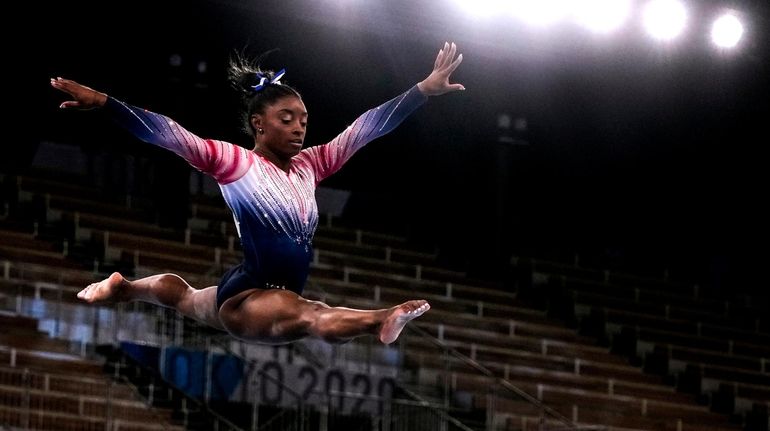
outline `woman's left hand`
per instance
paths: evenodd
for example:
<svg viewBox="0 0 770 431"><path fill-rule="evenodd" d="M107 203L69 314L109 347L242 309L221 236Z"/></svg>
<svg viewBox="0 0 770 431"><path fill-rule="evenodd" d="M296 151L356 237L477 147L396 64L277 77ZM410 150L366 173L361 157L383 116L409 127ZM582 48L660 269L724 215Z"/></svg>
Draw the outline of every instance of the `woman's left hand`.
<svg viewBox="0 0 770 431"><path fill-rule="evenodd" d="M445 43L444 47L440 50L435 61L433 70L429 76L419 83L417 85L420 91L427 96L435 96L459 90L465 90L464 86L458 83L450 84L449 81L450 76L461 63L463 58L462 54L459 54L456 59L454 58L457 50L455 43Z"/></svg>

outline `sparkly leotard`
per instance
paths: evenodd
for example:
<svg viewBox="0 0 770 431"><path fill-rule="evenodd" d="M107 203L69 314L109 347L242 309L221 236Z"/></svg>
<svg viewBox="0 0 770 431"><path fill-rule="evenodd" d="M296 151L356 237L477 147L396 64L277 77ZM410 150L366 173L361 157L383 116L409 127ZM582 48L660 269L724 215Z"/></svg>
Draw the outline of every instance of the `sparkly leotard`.
<svg viewBox="0 0 770 431"><path fill-rule="evenodd" d="M110 97L105 106L105 111L141 140L167 149L181 156L197 169L211 176L218 182L224 198L232 212L244 253L244 261L238 268L238 282L228 283L233 270L229 272L218 287L217 300L219 307L228 298L248 289L255 288L281 287L301 294L309 272L309 266L312 256L312 238L318 223L318 213L314 191L318 183L338 170L359 149L372 140L391 131L427 99L415 86L406 92L358 117L347 129L327 144L304 149L292 159L289 172L285 172L263 157L242 147L218 140L203 139L193 134L168 117L132 106Z"/></svg>

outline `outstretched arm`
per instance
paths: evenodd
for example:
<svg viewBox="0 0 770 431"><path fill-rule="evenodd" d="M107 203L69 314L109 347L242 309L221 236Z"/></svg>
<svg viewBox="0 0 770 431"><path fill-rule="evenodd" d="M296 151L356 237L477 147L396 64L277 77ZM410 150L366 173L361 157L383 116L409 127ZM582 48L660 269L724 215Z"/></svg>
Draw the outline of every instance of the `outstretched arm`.
<svg viewBox="0 0 770 431"><path fill-rule="evenodd" d="M51 80L51 86L70 95L72 99L62 103L59 108L85 110L97 108L103 108L108 115L141 140L167 149L182 157L197 169L212 176L220 183L230 182L240 177L248 168L248 159L246 150L228 143L216 140L205 140L190 132L168 117L124 103L103 93L68 79L57 78Z"/></svg>
<svg viewBox="0 0 770 431"><path fill-rule="evenodd" d="M462 62L462 53L455 58L457 49L455 44L445 44L438 54L432 72L422 81L404 93L375 108L369 110L360 116L343 132L327 144L314 147L303 150L300 157L311 164L316 174L316 183L334 173L359 149L369 142L392 131L410 114L425 102L428 96L436 96L459 90L466 89L460 84L450 84L449 79L452 73Z"/></svg>

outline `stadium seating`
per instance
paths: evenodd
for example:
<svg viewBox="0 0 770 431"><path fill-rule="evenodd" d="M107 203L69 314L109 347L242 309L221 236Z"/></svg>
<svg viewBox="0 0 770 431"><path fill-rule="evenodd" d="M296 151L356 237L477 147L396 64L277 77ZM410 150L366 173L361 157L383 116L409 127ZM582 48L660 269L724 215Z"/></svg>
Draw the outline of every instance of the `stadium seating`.
<svg viewBox="0 0 770 431"><path fill-rule="evenodd" d="M323 219L314 241L315 251L308 295L336 305L372 308L388 306L419 296L429 300L433 309L411 325L436 341L435 345L409 331L400 344L412 386L434 394L449 383L456 406L483 411L493 407L495 430L536 429L542 411L502 384L510 383L579 425L607 426L620 430L761 430L762 408L770 399L768 318L762 308L708 293L693 285L644 275L626 274L588 265L591 258L566 262L518 257L514 265L532 281L531 285L513 286L494 281L472 279L464 271L440 266L436 250L415 249L402 237L337 225L335 220ZM74 293L82 286L104 276L111 269L122 269L128 277L168 271L180 274L197 287L215 284L219 275L240 258L240 252L231 217L220 199L194 196L187 230L182 231L156 226L151 206L143 206L141 198L115 197L97 200L98 190L39 178L16 179L23 218L8 218L0 223L0 261L5 263L0 295L32 297L75 302ZM20 345L15 354L16 361L36 361ZM488 374L468 365L467 360L478 363ZM55 352L58 347L52 342L40 346ZM495 404L490 404L490 388L495 388ZM59 286L61 293L40 282Z"/></svg>

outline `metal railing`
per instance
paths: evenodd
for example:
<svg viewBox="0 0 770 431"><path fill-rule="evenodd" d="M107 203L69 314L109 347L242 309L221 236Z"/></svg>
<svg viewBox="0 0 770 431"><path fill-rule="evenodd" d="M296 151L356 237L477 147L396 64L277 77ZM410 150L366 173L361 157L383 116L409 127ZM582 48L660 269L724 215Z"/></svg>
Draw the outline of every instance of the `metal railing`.
<svg viewBox="0 0 770 431"><path fill-rule="evenodd" d="M498 430L501 420L507 417L520 419L520 425L507 426L506 429L513 429L547 431L566 430L602 430L606 427L598 426L578 425L562 414L502 377L497 376L488 368L413 324L409 324L397 342L400 361L398 383L416 399L425 400L438 397L440 404L434 404L445 415L451 418L451 414L459 415L468 414L482 404L485 411L484 424L486 431ZM454 372L466 373L477 380L481 379L487 386L481 391L485 399L457 399L458 391L457 385L453 383ZM418 375L424 367L435 380L403 371L409 367L410 346L419 346L420 355L432 356L433 360L429 367L418 363ZM371 352L372 338L357 340L340 348L347 349L359 347L367 353ZM506 400L512 400L525 404L524 408L518 409L529 413L519 414L499 404ZM328 295L320 285L310 282L310 286L322 298ZM370 365L373 358L368 353L363 359ZM433 351L426 351L429 346L433 346Z"/></svg>
<svg viewBox="0 0 770 431"><path fill-rule="evenodd" d="M422 348L426 349L429 344L434 350L422 354L441 358L436 374L444 405L449 409L460 400L453 400L451 396L462 390L457 387L457 373L469 375L468 379L473 381L470 385L486 385L483 403L486 413L485 423L488 431L496 430L502 417L518 418L521 423L520 429L524 430L533 429L531 424L536 424L537 431L576 430L599 430L605 427L587 426L579 426L559 412L504 378L496 376L494 372L477 361L463 354L414 324L406 327L407 336L400 339L401 349L408 349L407 345L416 343L410 336L417 337ZM504 399L525 404L518 412L499 407L499 403Z"/></svg>
<svg viewBox="0 0 770 431"><path fill-rule="evenodd" d="M483 420L476 420L488 430L496 429L505 418L521 418L523 424L517 429L533 429L533 423L541 430L565 429L569 430L588 429L576 425L563 415L506 380L497 376L483 365L415 326L410 324L399 340L397 354L394 360L392 348L376 347L370 338L360 339L346 345L331 347L329 357L325 358L315 354L310 343L299 342L292 345L291 351L319 370L338 366L347 366L354 363L363 364L369 373L375 365L376 352L386 352L390 358L387 365L399 370L395 380L421 408L428 410L446 426L451 423L456 429L463 429L462 421L454 417L484 409L486 414ZM185 346L193 348L215 349L239 357L245 361L254 361L231 349L232 337L212 335L210 331L189 330L189 326L177 313L145 304L133 303L110 308L93 307L89 333L81 338L81 355L86 353L87 339L94 343L108 341L116 344L121 338L151 341L161 347L174 346ZM478 395L463 399L464 392L457 387L452 373L467 373L482 379L488 386L483 401ZM48 302L47 312L53 311L54 335L68 335L61 333L69 318L84 318L69 315L60 294ZM421 353L432 357L432 367L422 367L416 370L405 369L410 344L426 347L432 345L432 350ZM6 263L4 271L25 278L45 269L30 265L9 267ZM504 406L511 400L523 403L528 414L520 415ZM306 412L305 397L294 392L294 412ZM14 303L18 312L28 312L20 291ZM258 370L255 378L270 382L273 377ZM129 322L141 322L152 331L139 331L136 325L125 324ZM312 283L309 287L325 295L321 287ZM292 394L291 388L283 387L285 393ZM289 408L283 415L291 416ZM134 334L124 328L134 328ZM429 401L437 397L440 402ZM259 418L258 411L253 416ZM295 416L305 417L304 413Z"/></svg>
<svg viewBox="0 0 770 431"><path fill-rule="evenodd" d="M205 345L208 352L219 352L241 359L253 373L246 375L246 383L253 391L251 403L252 409L251 430L304 430L308 429L329 430L340 429L342 423L345 429L353 429L357 426L367 430L395 431L416 430L473 431L445 412L442 405L423 400L394 397L392 393L387 395L374 395L334 390L327 385L324 391L315 387L302 393L269 372L276 369L266 367L273 362L262 361L262 368L258 360L248 358L232 346L242 346L240 342L235 342L228 336L207 335L202 336L206 341L193 340L191 346ZM344 379L342 374L333 374L332 364L324 361L311 353L309 357L303 356L311 351L301 343L293 343L282 348L286 354L296 353L303 357L304 363L321 373L332 369L332 373L326 373L328 383L329 376L334 375ZM268 384L273 386L289 399L278 402L265 399L264 393L259 397L256 392L269 391ZM261 407L272 406L283 407L266 417ZM213 380L214 376L207 373L206 380ZM187 321L189 325L200 326L197 322ZM178 314L174 314L172 318L181 319ZM213 383L207 383L206 387L211 387ZM165 325L170 328L179 325Z"/></svg>

